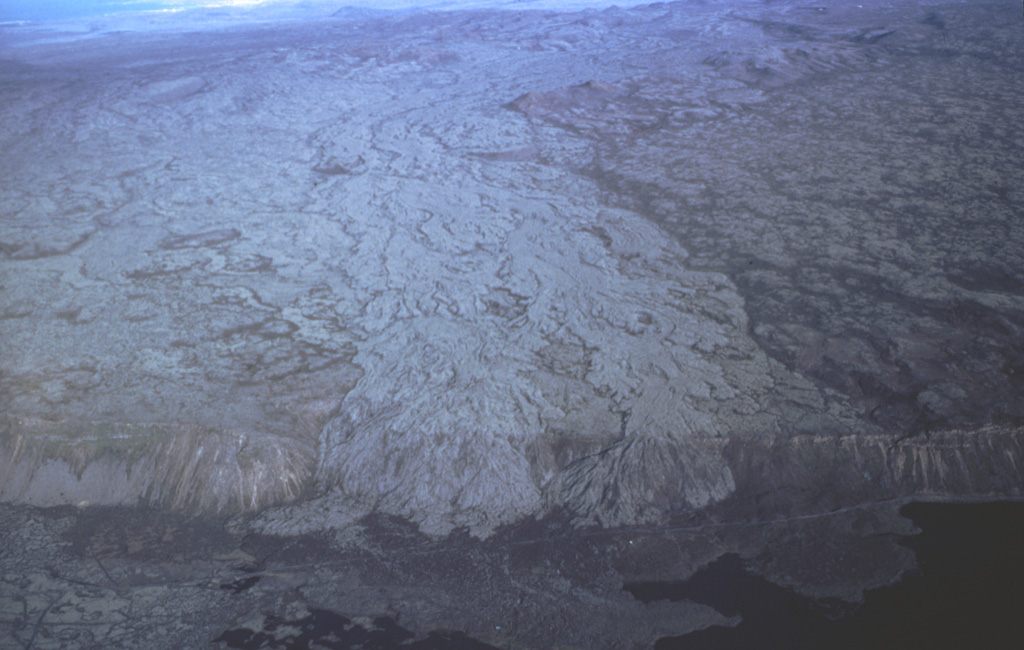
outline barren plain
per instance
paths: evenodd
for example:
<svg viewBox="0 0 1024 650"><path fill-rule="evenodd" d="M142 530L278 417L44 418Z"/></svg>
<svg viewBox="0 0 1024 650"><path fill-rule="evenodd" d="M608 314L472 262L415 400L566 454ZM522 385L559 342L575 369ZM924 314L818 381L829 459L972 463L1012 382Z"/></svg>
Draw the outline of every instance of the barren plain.
<svg viewBox="0 0 1024 650"><path fill-rule="evenodd" d="M696 603L641 603L620 589L626 580L682 579L726 551L757 559L758 571L801 593L854 600L913 565L913 555L888 539L911 530L895 509L908 500L1013 499L1024 490L1024 31L1014 3L683 2L583 11L340 12L327 19L207 25L170 22L148 29L0 26L0 498L0 642L6 647L286 647L295 629L354 631L331 647L474 647L635 647L730 619Z"/></svg>

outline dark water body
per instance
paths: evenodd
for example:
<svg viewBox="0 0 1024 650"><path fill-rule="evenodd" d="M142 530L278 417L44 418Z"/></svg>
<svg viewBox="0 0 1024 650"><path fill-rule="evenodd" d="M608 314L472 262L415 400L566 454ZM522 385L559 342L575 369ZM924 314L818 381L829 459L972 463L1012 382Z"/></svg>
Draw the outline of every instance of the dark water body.
<svg viewBox="0 0 1024 650"><path fill-rule="evenodd" d="M735 628L716 627L679 637L660 639L655 649L717 650L880 649L984 649L1024 647L1024 503L1006 503L958 504L912 503L900 510L902 515L911 519L923 532L901 542L916 552L920 568L903 576L896 584L867 592L865 602L859 606L837 602L825 602L803 597L746 571L738 555L724 555L685 582L639 583L625 586L640 601L687 599L706 604L727 615L741 614L743 621Z"/></svg>

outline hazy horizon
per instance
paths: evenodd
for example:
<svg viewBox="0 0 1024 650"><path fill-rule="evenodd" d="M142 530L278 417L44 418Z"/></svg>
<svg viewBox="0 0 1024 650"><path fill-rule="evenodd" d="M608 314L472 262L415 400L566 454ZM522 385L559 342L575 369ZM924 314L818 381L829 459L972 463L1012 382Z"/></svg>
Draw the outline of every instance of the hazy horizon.
<svg viewBox="0 0 1024 650"><path fill-rule="evenodd" d="M491 7L496 8L565 9L570 10L588 7L631 6L642 3L633 1L619 2L612 0L5 0L0 6L0 22L47 22L149 11L171 12L202 8L247 9L288 9L332 12L341 7L360 7L393 10L424 8L446 10Z"/></svg>

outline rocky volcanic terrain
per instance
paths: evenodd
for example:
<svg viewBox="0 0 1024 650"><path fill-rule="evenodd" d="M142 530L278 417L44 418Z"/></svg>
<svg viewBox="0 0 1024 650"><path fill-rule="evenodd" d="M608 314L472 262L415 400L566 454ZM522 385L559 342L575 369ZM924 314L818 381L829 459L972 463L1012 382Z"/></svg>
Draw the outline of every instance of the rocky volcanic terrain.
<svg viewBox="0 0 1024 650"><path fill-rule="evenodd" d="M342 10L329 19L211 26L169 21L153 29L0 27L0 502L0 646L19 648L283 647L316 641L326 647L650 647L656 638L737 621L693 601L641 603L622 590L623 582L686 577L726 551L758 559L757 570L800 593L852 600L913 564L913 554L889 540L912 529L895 511L906 499L1016 498L1024 491L1024 35L1019 7L1010 2L853 4L826 2L685 2L569 13L522 11L391 13Z"/></svg>

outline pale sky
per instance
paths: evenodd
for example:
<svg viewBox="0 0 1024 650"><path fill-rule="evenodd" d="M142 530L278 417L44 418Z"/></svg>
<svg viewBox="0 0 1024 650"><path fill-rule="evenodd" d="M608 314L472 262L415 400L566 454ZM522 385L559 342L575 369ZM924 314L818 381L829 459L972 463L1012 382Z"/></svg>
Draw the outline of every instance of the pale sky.
<svg viewBox="0 0 1024 650"><path fill-rule="evenodd" d="M437 9L455 9L489 7L575 10L587 7L601 8L614 5L629 6L643 3L643 0L537 0L0 0L0 22L30 20L34 21L57 20L131 11L150 10L168 10L199 7L220 7L308 8L314 11L327 11L345 6L371 7L385 9L405 9L415 7L427 7Z"/></svg>

